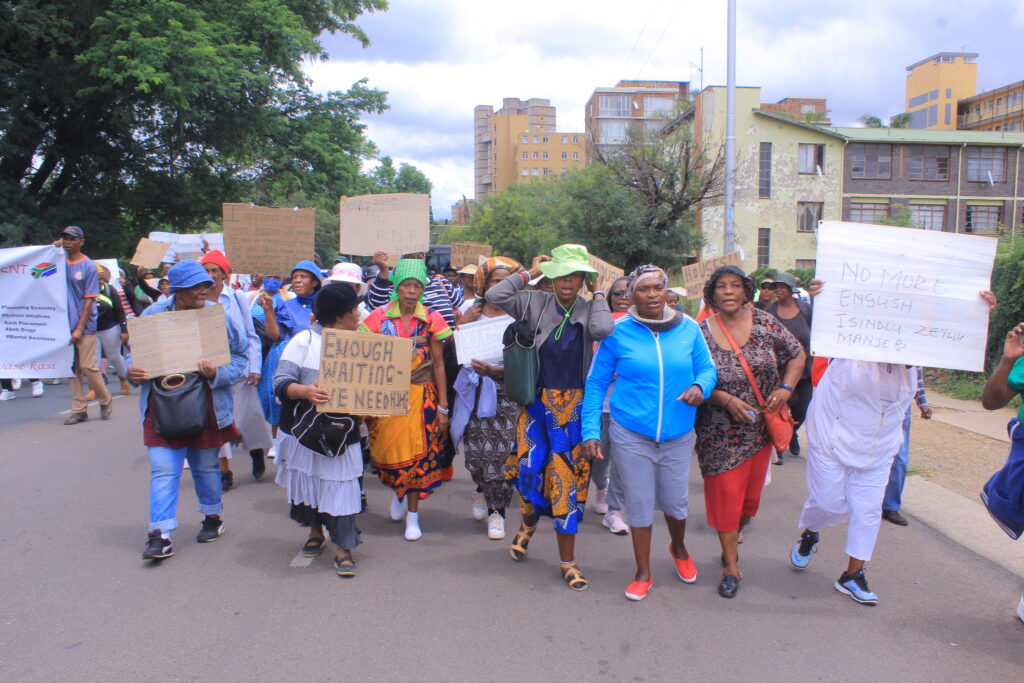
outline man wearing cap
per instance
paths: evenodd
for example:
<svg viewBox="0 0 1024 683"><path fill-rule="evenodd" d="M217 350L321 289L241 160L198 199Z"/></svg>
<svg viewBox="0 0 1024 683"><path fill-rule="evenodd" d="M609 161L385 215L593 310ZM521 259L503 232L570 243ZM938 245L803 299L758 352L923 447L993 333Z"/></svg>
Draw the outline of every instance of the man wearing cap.
<svg viewBox="0 0 1024 683"><path fill-rule="evenodd" d="M445 320L448 325L454 329L457 321L454 309L461 305L461 295L457 298L452 295L451 284L446 279L436 276L428 276L422 300L425 307L440 314ZM367 305L372 310L389 304L394 287L389 278L390 267L388 263L388 253L379 250L373 257L374 264L379 270L376 278L370 282L367 298ZM414 258L423 259L423 253L416 254L406 254L404 258Z"/></svg>
<svg viewBox="0 0 1024 683"><path fill-rule="evenodd" d="M75 360L70 384L72 392L72 411L64 425L74 425L88 420L86 401L80 377L84 376L100 402L100 416L102 420L109 420L112 413L112 398L95 363L97 320L96 300L100 293L98 271L95 263L81 252L85 239L84 232L79 226L67 226L53 246L62 246L66 253L67 296L70 331L70 344L75 346Z"/></svg>

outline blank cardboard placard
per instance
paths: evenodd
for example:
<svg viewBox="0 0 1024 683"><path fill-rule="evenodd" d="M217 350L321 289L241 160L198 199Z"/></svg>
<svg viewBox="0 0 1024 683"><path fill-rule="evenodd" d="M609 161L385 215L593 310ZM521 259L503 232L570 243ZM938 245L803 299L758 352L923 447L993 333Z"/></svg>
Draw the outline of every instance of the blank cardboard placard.
<svg viewBox="0 0 1024 683"><path fill-rule="evenodd" d="M743 263L739 253L735 252L723 256L705 260L682 268L682 272L685 288L690 299L699 299L703 297L703 290L706 282L718 267L729 265L737 266L742 269Z"/></svg>
<svg viewBox="0 0 1024 683"><path fill-rule="evenodd" d="M610 287L616 280L624 276L623 269L616 267L594 255L590 253L589 258L589 263L591 267L598 271L598 277L595 283L595 291L602 291L607 294ZM589 300L592 296L585 284L580 291L580 295Z"/></svg>
<svg viewBox="0 0 1024 683"><path fill-rule="evenodd" d="M385 251L393 258L403 254L428 251L430 244L429 222L430 206L429 194L393 193L340 198L340 253L351 255L371 256L378 251Z"/></svg>
<svg viewBox="0 0 1024 683"><path fill-rule="evenodd" d="M131 264L149 269L155 269L159 267L171 245L165 242L144 238L140 238L134 254L130 262Z"/></svg>
<svg viewBox="0 0 1024 683"><path fill-rule="evenodd" d="M323 329L320 368L318 384L328 394L328 402L317 406L319 412L333 412L372 416L407 415L409 411L409 396L413 347L411 339L371 333L330 329Z"/></svg>
<svg viewBox="0 0 1024 683"><path fill-rule="evenodd" d="M485 260L492 256L493 250L491 245L474 242L459 242L451 244L451 254L450 265L457 269L470 265L477 265L482 257Z"/></svg>
<svg viewBox="0 0 1024 683"><path fill-rule="evenodd" d="M132 347L133 365L146 370L151 379L168 374L197 371L199 360L207 359L217 368L231 363L224 306L216 305L192 310L170 311L132 318L127 321Z"/></svg>
<svg viewBox="0 0 1024 683"><path fill-rule="evenodd" d="M235 203L224 203L222 207L223 215L225 252L230 261L234 271L245 273L287 276L299 261L311 259L314 253L315 209L271 208Z"/></svg>
<svg viewBox="0 0 1024 683"><path fill-rule="evenodd" d="M996 238L907 228L827 221L819 223L816 278L826 283L814 302L811 341L811 352L820 356L982 372L990 311L978 292L990 289L990 280L997 244Z"/></svg>
<svg viewBox="0 0 1024 683"><path fill-rule="evenodd" d="M475 322L460 324L454 333L455 346L457 354L457 361L460 365L469 366L474 359L484 362L501 364L503 360L503 338L505 330L513 321L512 317L504 315L493 318L484 318Z"/></svg>

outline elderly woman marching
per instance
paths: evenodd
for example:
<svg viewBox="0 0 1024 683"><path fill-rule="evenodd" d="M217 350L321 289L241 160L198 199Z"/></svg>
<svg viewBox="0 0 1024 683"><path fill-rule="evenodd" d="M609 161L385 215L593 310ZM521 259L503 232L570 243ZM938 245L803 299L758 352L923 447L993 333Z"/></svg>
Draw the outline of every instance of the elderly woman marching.
<svg viewBox="0 0 1024 683"><path fill-rule="evenodd" d="M698 410L696 451L704 481L708 524L717 530L722 550L723 576L717 591L724 598L736 597L741 576L738 566L738 540L740 531L758 510L772 448L754 389L743 366L743 361L749 366L766 403L765 410L774 411L788 401L803 369L805 357L799 342L775 317L751 305L754 293L753 281L735 266L724 266L715 270L704 288L704 299L714 312L700 325L718 372L717 384L710 398Z"/></svg>
<svg viewBox="0 0 1024 683"><path fill-rule="evenodd" d="M688 505L689 470L694 441L693 429L697 406L710 397L717 381L717 372L698 324L667 304L668 278L662 269L652 265L638 267L630 276L628 291L633 303L626 316L617 322L614 333L599 344L586 385L583 414L584 450L587 458L601 458L601 404L611 382L617 377L610 401L611 419L608 432L615 449L614 471L623 491L627 514L632 525L632 537L637 567L633 582L626 587L625 597L633 601L643 600L653 585L650 563L651 534L655 510L662 510L671 538L669 549L679 579L689 584L697 580L697 570L684 544Z"/></svg>
<svg viewBox="0 0 1024 683"><path fill-rule="evenodd" d="M374 419L370 429L371 450L381 481L395 492L390 514L394 521L406 520L405 539L416 542L422 535L418 517L419 493L429 493L442 482L441 464L449 412L442 342L453 334L441 315L423 306L422 299L428 276L425 262L420 259L402 259L391 272L390 279L394 287L390 304L376 309L361 323L359 330L412 339L414 343L408 415Z"/></svg>
<svg viewBox="0 0 1024 683"><path fill-rule="evenodd" d="M473 359L471 367L463 367L455 382L456 399L452 421L452 437L456 444L461 439L464 446L466 466L477 488L473 498L473 515L477 520L487 515L488 539L497 540L505 539L505 511L512 498L515 486L505 477L504 465L516 449L516 431L520 408L505 395L503 365ZM503 257L493 257L478 267L474 276L474 291L480 295L461 317L460 326L497 317L512 321L502 310L484 298L487 291L508 277L522 272L523 268L517 261Z"/></svg>
<svg viewBox="0 0 1024 683"><path fill-rule="evenodd" d="M589 264L589 254L584 246L568 244L555 248L549 260L537 256L530 272L509 277L486 292L486 299L535 331L534 343L539 360L539 376L536 399L520 413L517 431L517 454L508 460L507 477L514 478L522 499L522 522L511 547L511 557L519 562L526 557L528 544L536 528L538 516L551 516L554 520L563 578L572 590L585 590L589 585L576 563L574 551L576 533L583 516L590 475L590 463L583 455L580 421L585 379L593 353L593 343L611 334L614 324L603 292L595 291L590 302L578 295L584 283L592 290L598 274ZM553 292L522 291L531 280L541 274L552 280Z"/></svg>

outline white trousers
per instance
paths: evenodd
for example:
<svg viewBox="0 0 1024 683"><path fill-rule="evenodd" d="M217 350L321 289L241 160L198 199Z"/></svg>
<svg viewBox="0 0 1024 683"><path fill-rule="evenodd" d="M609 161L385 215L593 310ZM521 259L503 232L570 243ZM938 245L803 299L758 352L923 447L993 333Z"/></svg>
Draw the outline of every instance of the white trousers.
<svg viewBox="0 0 1024 683"><path fill-rule="evenodd" d="M233 413L235 424L241 434L243 446L246 451L261 449L269 449L273 443L270 426L265 420L260 403L256 388L248 385L245 378L232 385ZM222 446L218 454L218 458L232 458L232 443L227 443Z"/></svg>
<svg viewBox="0 0 1024 683"><path fill-rule="evenodd" d="M849 467L841 462L832 454L809 445L806 472L808 497L804 504L799 523L800 528L818 532L825 526L848 522L846 549L846 554L855 559L870 561L880 526L882 504L892 462L892 458L867 469Z"/></svg>

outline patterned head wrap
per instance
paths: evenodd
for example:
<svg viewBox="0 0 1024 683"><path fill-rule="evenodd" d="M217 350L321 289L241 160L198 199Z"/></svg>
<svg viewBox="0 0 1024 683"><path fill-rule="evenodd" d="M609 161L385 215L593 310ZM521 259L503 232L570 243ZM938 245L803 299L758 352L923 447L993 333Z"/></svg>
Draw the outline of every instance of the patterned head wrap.
<svg viewBox="0 0 1024 683"><path fill-rule="evenodd" d="M641 280L650 278L654 278L662 283L663 288L668 288L668 277L662 268L651 264L639 266L630 273L628 277L627 294L630 299L634 297L635 290Z"/></svg>
<svg viewBox="0 0 1024 683"><path fill-rule="evenodd" d="M425 290L427 283L427 269L425 261L421 259L400 259L390 274L389 279L393 286L391 298L392 302L398 300L398 288L401 283L410 279L416 280L422 284Z"/></svg>
<svg viewBox="0 0 1024 683"><path fill-rule="evenodd" d="M744 273L744 271L738 267L733 265L725 265L716 269L706 283L703 292L703 298L707 305L713 310L717 310L714 300L714 293L717 282L720 277L727 274L734 275L740 278L745 292L745 299L744 304L753 301L755 289L754 281Z"/></svg>
<svg viewBox="0 0 1024 683"><path fill-rule="evenodd" d="M513 274L521 272L524 270L523 266L515 260L505 257L491 257L480 265L474 275L474 282L477 294L480 296L484 296L487 281L494 270L505 268Z"/></svg>

